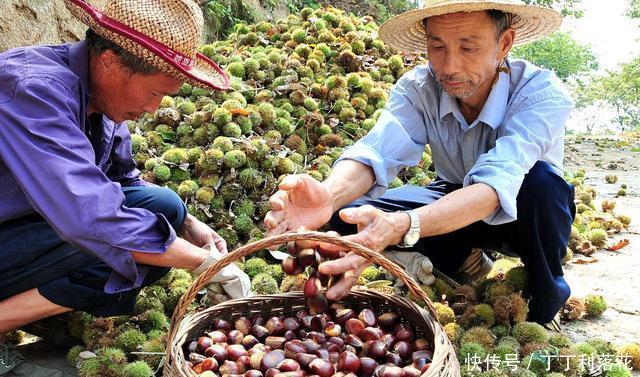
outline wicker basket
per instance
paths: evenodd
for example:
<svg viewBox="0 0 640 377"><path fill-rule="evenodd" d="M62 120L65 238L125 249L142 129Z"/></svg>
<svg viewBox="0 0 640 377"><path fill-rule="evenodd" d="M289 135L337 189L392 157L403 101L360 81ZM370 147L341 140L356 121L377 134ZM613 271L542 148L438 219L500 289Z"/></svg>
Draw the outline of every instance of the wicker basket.
<svg viewBox="0 0 640 377"><path fill-rule="evenodd" d="M405 299L369 290L353 290L342 301L351 309L376 308L376 312L393 311L401 314L402 321L412 325L417 336L430 340L434 346L434 354L431 366L421 377L443 376L448 377L456 377L460 375L460 369L454 349L440 324L436 319L435 311L429 299L416 282L400 267L381 255L359 245L325 233L306 232L291 232L266 238L243 246L230 253L215 263L197 278L181 298L172 316L168 338L163 377L196 377L196 373L187 366L182 346L187 340L200 336L215 318L223 318L231 321L241 316L251 317L259 315L268 316L289 315L306 308L306 300L299 291L282 294L254 296L241 299L232 300L213 306L202 311L185 316L198 291L203 288L208 280L226 266L235 261L265 248L293 241L309 240L329 243L340 246L361 256L382 267L403 281L412 293L426 302L426 310Z"/></svg>

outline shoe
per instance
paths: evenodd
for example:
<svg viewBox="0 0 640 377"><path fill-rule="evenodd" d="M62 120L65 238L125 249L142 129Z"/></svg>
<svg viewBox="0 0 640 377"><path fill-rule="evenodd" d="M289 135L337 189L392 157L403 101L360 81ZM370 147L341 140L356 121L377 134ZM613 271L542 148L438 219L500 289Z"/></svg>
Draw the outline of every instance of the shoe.
<svg viewBox="0 0 640 377"><path fill-rule="evenodd" d="M26 361L24 356L20 354L13 344L9 343L0 343L0 376L5 377L62 377L62 372L57 370L44 368L30 362Z"/></svg>
<svg viewBox="0 0 640 377"><path fill-rule="evenodd" d="M455 280L461 284L468 284L485 277L492 269L493 265L493 261L487 256L483 249L473 248L469 256L455 274Z"/></svg>
<svg viewBox="0 0 640 377"><path fill-rule="evenodd" d="M559 333L561 332L561 328L560 323L561 312L559 311L550 322L547 323L542 325L545 329L550 331Z"/></svg>

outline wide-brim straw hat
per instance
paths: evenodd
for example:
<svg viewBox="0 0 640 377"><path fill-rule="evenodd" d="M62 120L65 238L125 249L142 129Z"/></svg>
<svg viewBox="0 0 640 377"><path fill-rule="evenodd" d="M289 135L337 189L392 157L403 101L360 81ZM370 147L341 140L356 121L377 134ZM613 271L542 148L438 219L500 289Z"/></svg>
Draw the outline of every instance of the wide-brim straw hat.
<svg viewBox="0 0 640 377"><path fill-rule="evenodd" d="M183 81L202 88L225 90L229 88L229 79L222 69L207 57L197 51L202 35L204 22L201 9L191 0L112 0L102 12L83 0L65 0L65 4L72 14L99 35L111 41L125 50L161 71Z"/></svg>
<svg viewBox="0 0 640 377"><path fill-rule="evenodd" d="M379 34L382 40L389 46L407 53L417 53L426 52L426 35L423 23L424 18L459 12L470 12L490 10L497 10L507 13L510 24L516 31L515 45L520 45L540 39L558 29L562 21L562 14L550 8L528 5L518 0L498 0L490 1L468 0L425 0L422 8L409 11L391 18L380 27Z"/></svg>

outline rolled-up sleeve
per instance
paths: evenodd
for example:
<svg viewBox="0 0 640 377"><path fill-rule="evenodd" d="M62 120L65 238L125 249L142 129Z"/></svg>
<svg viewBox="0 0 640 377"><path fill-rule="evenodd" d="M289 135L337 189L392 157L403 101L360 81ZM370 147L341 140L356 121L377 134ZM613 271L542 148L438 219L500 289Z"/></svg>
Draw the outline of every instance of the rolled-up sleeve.
<svg viewBox="0 0 640 377"><path fill-rule="evenodd" d="M365 195L375 198L383 194L401 169L408 166L415 166L420 160L427 143L427 135L424 117L415 105L415 101L419 100L418 88L404 75L392 88L388 102L375 125L367 135L345 150L336 163L346 159L358 161L371 167L375 175L375 181L373 186Z"/></svg>
<svg viewBox="0 0 640 377"><path fill-rule="evenodd" d="M522 105L513 107L519 109L515 114L507 114L504 123L500 126L497 139L494 147L480 156L465 177L463 183L464 187L477 183L483 183L492 187L497 193L500 204L499 208L484 220L487 224L496 225L513 221L517 219L517 206L516 199L525 175L543 155L544 156L555 140L563 135L566 121L572 108L572 103L566 96L558 95L540 99L524 99Z"/></svg>
<svg viewBox="0 0 640 377"><path fill-rule="evenodd" d="M18 83L12 99L0 104L0 157L6 164L32 207L47 220L63 240L94 255L115 270L105 287L106 292L111 293L139 287L143 281L145 266L137 266L129 251L163 253L176 238L175 232L164 217L139 208L129 208L124 205L125 199L119 184L111 181L95 164L95 155L90 143L78 125L82 123L78 100L63 83L49 77L27 78Z"/></svg>

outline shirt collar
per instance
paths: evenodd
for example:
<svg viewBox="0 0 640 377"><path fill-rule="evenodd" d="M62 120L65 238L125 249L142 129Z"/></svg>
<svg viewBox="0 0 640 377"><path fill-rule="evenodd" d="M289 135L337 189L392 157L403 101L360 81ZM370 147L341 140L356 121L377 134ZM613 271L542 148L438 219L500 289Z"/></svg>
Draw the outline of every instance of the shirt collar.
<svg viewBox="0 0 640 377"><path fill-rule="evenodd" d="M482 110L474 124L480 121L495 129L500 126L506 113L510 88L510 69L508 69L509 72L500 71L497 82L494 84ZM459 112L458 103L441 88L441 94L439 107L440 119L443 120L447 115L451 114L455 116Z"/></svg>
<svg viewBox="0 0 640 377"><path fill-rule="evenodd" d="M88 103L90 98L89 87L89 52L86 41L84 40L70 46L69 53L69 63L71 71L79 77L85 95L85 99Z"/></svg>

